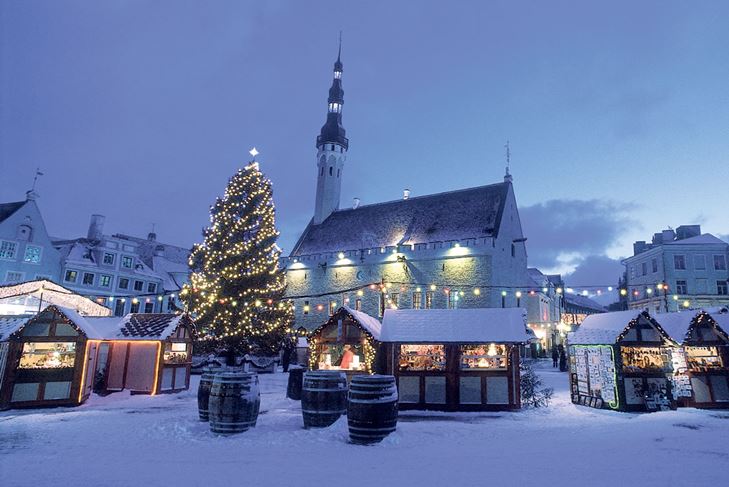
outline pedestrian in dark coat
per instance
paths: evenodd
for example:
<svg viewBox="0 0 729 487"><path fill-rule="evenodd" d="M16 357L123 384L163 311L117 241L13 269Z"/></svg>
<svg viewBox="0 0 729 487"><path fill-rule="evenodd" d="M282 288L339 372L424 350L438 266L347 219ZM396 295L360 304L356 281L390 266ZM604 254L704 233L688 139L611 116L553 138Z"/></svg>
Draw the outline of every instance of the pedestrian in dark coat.
<svg viewBox="0 0 729 487"><path fill-rule="evenodd" d="M559 351L559 368L561 372L567 371L567 361L565 349L562 346Z"/></svg>
<svg viewBox="0 0 729 487"><path fill-rule="evenodd" d="M559 353L556 347L553 347L552 352L553 367L556 368L558 365Z"/></svg>
<svg viewBox="0 0 729 487"><path fill-rule="evenodd" d="M282 358L281 356L283 372L288 372L292 354L295 348L292 337L287 336L283 341L282 346Z"/></svg>

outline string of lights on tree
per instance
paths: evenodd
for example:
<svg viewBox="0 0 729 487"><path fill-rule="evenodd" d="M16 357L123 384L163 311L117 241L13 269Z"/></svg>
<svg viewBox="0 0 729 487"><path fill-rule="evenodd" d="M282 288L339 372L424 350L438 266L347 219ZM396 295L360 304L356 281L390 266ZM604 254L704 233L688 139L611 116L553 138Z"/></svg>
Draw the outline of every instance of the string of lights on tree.
<svg viewBox="0 0 729 487"><path fill-rule="evenodd" d="M284 299L285 285L285 273L279 266L280 248L275 244L279 234L275 227L275 211L270 180L264 177L255 158L258 153L255 148L250 152L254 159L231 178L222 198L217 198L210 211L210 226L203 231L204 241L194 246L189 261L192 272L189 284L185 285L180 295L203 329L208 340L213 340L229 349L245 351L255 348L264 353L275 353L293 320L293 306L290 300Z"/></svg>

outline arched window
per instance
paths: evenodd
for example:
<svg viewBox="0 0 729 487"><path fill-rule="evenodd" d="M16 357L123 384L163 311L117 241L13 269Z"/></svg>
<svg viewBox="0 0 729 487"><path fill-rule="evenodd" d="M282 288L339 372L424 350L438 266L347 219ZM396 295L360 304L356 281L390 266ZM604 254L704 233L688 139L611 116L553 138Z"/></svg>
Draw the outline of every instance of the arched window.
<svg viewBox="0 0 729 487"><path fill-rule="evenodd" d="M320 175L323 176L324 172L324 167L322 166L321 168Z"/></svg>
<svg viewBox="0 0 729 487"><path fill-rule="evenodd" d="M340 169L338 169L337 174L337 178L341 177L340 176Z"/></svg>
<svg viewBox="0 0 729 487"><path fill-rule="evenodd" d="M333 168L334 167L330 166L329 171L329 175L332 176L333 174Z"/></svg>

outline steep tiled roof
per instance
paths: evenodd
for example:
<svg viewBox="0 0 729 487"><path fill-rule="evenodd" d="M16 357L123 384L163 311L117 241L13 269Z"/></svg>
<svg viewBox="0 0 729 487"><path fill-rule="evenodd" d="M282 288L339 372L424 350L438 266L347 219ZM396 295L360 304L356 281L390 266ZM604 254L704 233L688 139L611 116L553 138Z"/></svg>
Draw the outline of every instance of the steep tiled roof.
<svg viewBox="0 0 729 487"><path fill-rule="evenodd" d="M0 204L0 222L4 221L24 205L27 201L22 201L20 202L15 202Z"/></svg>
<svg viewBox="0 0 729 487"><path fill-rule="evenodd" d="M499 183L491 185L364 206L358 208L335 211L319 225L309 224L290 255L301 255L390 246L408 243L420 243L496 236L508 193L509 183Z"/></svg>
<svg viewBox="0 0 729 487"><path fill-rule="evenodd" d="M118 335L119 339L123 337L131 339L165 339L178 325L182 315L166 314L130 314L125 317Z"/></svg>

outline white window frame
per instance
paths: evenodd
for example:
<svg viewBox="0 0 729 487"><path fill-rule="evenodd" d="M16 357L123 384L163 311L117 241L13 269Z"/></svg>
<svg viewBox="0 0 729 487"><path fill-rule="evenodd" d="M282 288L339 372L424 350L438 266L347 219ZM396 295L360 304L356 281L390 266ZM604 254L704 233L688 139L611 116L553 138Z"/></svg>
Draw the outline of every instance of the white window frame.
<svg viewBox="0 0 729 487"><path fill-rule="evenodd" d="M0 240L0 259L5 260L16 260L18 252L18 246L17 242L13 241L5 240ZM1 255L3 251L4 253L3 247L7 244L8 247L12 247L12 255L8 256Z"/></svg>
<svg viewBox="0 0 729 487"><path fill-rule="evenodd" d="M6 283L21 283L24 281L25 277L25 272L10 270L9 269L6 273L5 280ZM17 280L11 280L10 277L11 274L15 274L19 277L18 278Z"/></svg>
<svg viewBox="0 0 729 487"><path fill-rule="evenodd" d="M71 269L66 269L64 272L64 282L76 283L78 279L79 275L79 271ZM67 277L69 272L74 272L75 276L73 280L69 280Z"/></svg>
<svg viewBox="0 0 729 487"><path fill-rule="evenodd" d="M107 288L111 287L111 284L113 280L113 276L105 274L101 274L99 277L99 287L103 287ZM103 278L105 277L109 279L107 285L103 284Z"/></svg>
<svg viewBox="0 0 729 487"><path fill-rule="evenodd" d="M25 263L37 265L41 264L43 252L43 247L39 245L30 244L26 244L24 252L23 261ZM27 260L28 252L29 248L38 249L38 260L36 261Z"/></svg>
<svg viewBox="0 0 729 487"><path fill-rule="evenodd" d="M725 255L721 254L714 254L712 258L714 270L726 270L727 268L727 260ZM723 268L717 268L716 265L717 261L717 257L723 259L724 265L723 263Z"/></svg>
<svg viewBox="0 0 729 487"><path fill-rule="evenodd" d="M123 255L121 258L121 268L129 269L133 269L134 267L134 258L133 256ZM124 265L125 259L129 259L131 263L130 264L129 266Z"/></svg>
<svg viewBox="0 0 729 487"><path fill-rule="evenodd" d="M105 251L102 258L102 264L108 266L114 266L116 261L116 254L112 252L107 252ZM106 258L109 254L111 257L111 261L112 262L108 263L105 262Z"/></svg>

